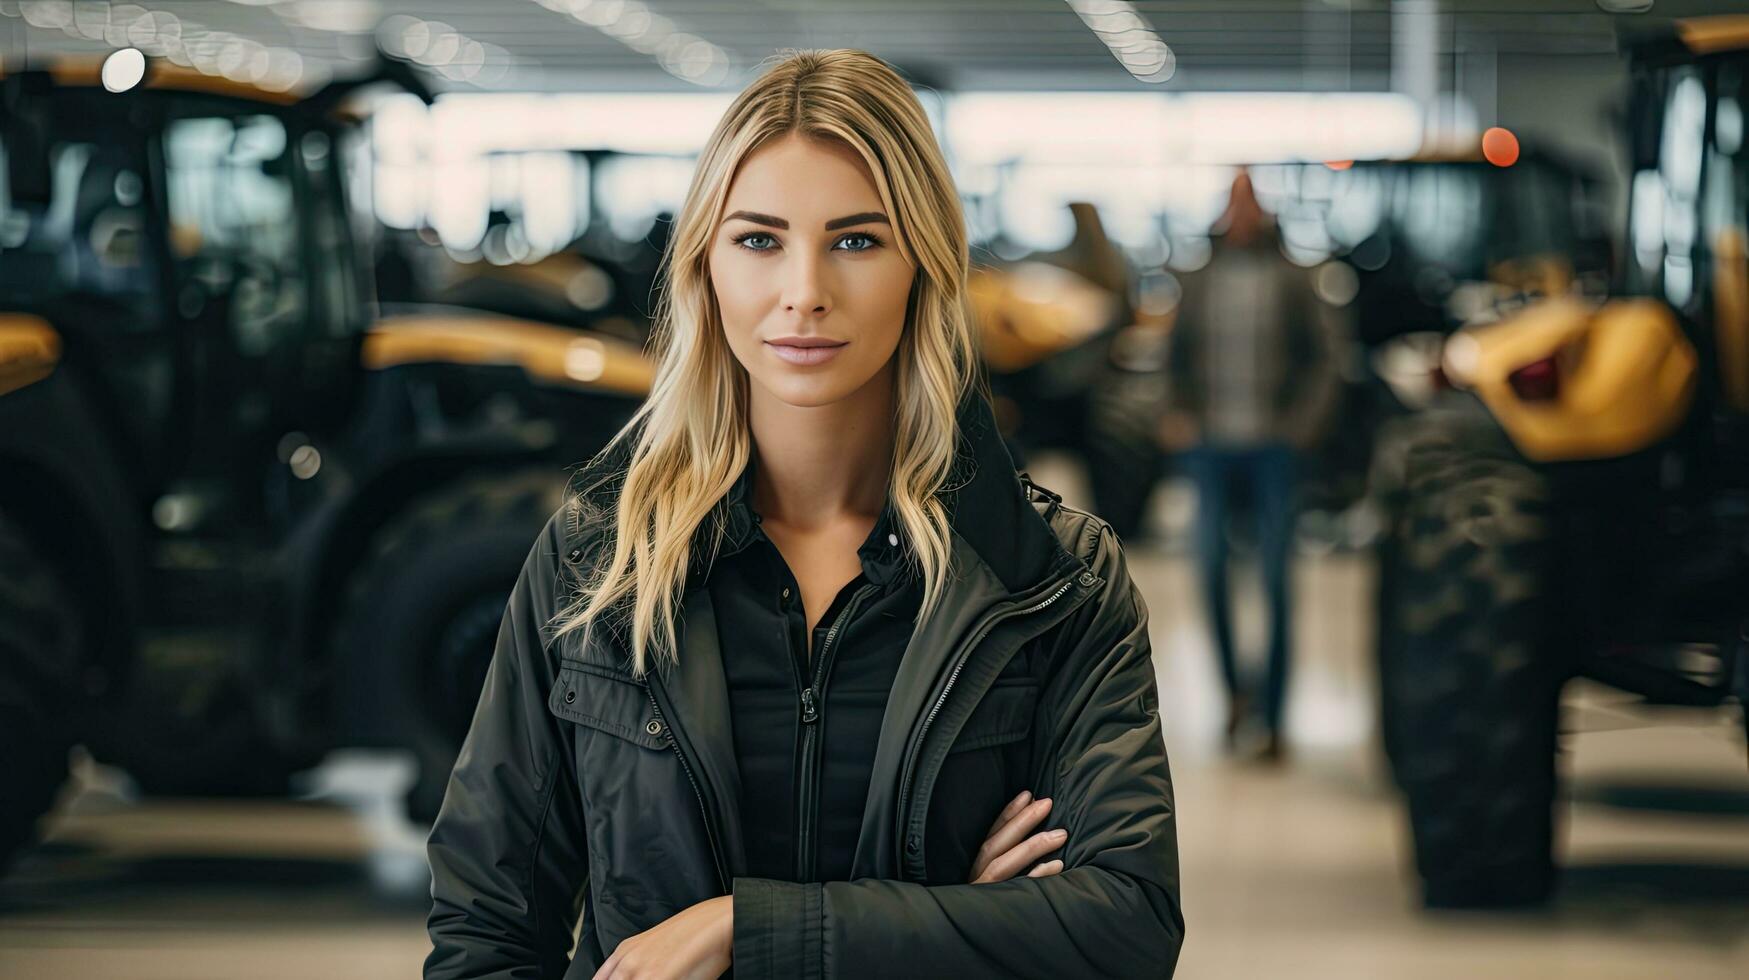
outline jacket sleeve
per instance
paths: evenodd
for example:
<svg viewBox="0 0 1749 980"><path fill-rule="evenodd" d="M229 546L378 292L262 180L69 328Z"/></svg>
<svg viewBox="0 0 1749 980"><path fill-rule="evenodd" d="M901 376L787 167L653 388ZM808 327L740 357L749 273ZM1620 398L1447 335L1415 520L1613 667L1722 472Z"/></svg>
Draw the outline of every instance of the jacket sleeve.
<svg viewBox="0 0 1749 980"><path fill-rule="evenodd" d="M1067 828L1063 872L1040 879L1021 877L998 883L938 885L875 879L805 884L746 877L735 880L734 966L737 977L853 977L885 975L975 977L1055 976L1170 977L1183 941L1173 795L1159 714L1145 603L1131 581L1117 537L1101 522L1093 569L1105 583L1068 621L1067 649L1042 695L1036 718L1045 745L1044 784L1034 792L1054 799L1048 823Z"/></svg>
<svg viewBox="0 0 1749 980"><path fill-rule="evenodd" d="M561 564L565 512L562 508L548 523L530 551L509 597L478 703L428 840L432 904L427 924L433 947L423 966L426 980L470 978L559 978L567 965L587 872L582 817L569 744L546 702L557 672L545 639Z"/></svg>
<svg viewBox="0 0 1749 980"><path fill-rule="evenodd" d="M1342 347L1331 310L1317 296L1308 274L1291 266L1288 274L1293 361L1285 367L1294 383L1291 396L1279 416L1282 435L1296 449L1305 450L1313 447L1326 430L1343 394L1342 375Z"/></svg>
<svg viewBox="0 0 1749 980"><path fill-rule="evenodd" d="M1169 328L1165 366L1168 384L1167 409L1173 411L1188 414L1200 422L1205 407L1200 376L1203 367L1199 362L1202 356L1200 338L1202 328L1202 277L1200 271L1187 274L1180 279L1182 290L1172 324Z"/></svg>

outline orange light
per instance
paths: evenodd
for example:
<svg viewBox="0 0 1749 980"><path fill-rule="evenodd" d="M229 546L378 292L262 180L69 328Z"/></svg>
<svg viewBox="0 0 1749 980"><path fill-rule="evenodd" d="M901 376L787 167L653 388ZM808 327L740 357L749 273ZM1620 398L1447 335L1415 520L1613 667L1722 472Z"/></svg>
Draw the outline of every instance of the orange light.
<svg viewBox="0 0 1749 980"><path fill-rule="evenodd" d="M1520 151L1518 140L1512 132L1502 127L1491 127L1483 133L1481 144L1484 158L1495 166L1506 167L1513 165L1518 159Z"/></svg>
<svg viewBox="0 0 1749 980"><path fill-rule="evenodd" d="M1341 171L1349 169L1353 166L1354 160L1337 160L1335 161L1326 161L1325 165L1330 169L1337 171Z"/></svg>

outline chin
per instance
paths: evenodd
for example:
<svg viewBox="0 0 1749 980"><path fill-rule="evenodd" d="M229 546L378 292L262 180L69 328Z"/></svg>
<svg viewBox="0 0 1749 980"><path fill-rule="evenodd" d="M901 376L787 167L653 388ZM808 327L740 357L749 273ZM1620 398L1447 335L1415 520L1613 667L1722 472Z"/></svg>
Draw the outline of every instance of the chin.
<svg viewBox="0 0 1749 980"><path fill-rule="evenodd" d="M823 379L806 379L798 383L783 383L773 387L768 387L767 391L785 404L798 408L813 408L826 406L842 400L853 388L828 382Z"/></svg>
<svg viewBox="0 0 1749 980"><path fill-rule="evenodd" d="M860 388L840 370L803 375L799 373L783 376L756 378L756 382L770 395L785 404L799 408L813 408L832 404L849 396Z"/></svg>

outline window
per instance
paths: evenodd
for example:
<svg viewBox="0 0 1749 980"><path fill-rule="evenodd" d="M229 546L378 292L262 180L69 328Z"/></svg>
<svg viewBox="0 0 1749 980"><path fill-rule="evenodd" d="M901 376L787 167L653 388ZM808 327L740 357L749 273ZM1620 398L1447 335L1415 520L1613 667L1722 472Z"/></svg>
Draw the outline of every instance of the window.
<svg viewBox="0 0 1749 980"><path fill-rule="evenodd" d="M49 199L46 203L11 200L11 193L0 194L0 300L10 307L54 308L86 320L97 318L115 330L146 330L159 324L159 297L156 260L147 238L144 168L138 144L125 139L99 139L70 129L71 120L56 119L48 132ZM0 183L4 183L4 148L0 148Z"/></svg>
<svg viewBox="0 0 1749 980"><path fill-rule="evenodd" d="M300 249L300 215L293 184L293 151L284 122L269 114L172 119L164 133L171 254L178 269L178 302L185 314L193 314L209 302L223 303L239 355L256 358L302 336L307 300Z"/></svg>

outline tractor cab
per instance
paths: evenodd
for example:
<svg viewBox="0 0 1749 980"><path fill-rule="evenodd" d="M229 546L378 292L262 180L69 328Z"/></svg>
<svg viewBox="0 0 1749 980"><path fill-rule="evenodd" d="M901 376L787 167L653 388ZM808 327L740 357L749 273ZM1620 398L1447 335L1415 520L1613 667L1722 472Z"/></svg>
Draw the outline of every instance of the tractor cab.
<svg viewBox="0 0 1749 980"><path fill-rule="evenodd" d="M383 61L372 74L297 96L152 62L134 85L115 85L99 63L62 63L0 75L0 562L25 588L0 591L0 620L30 627L0 638L0 704L0 741L16 764L19 803L0 812L0 866L30 839L66 775L72 745L126 771L144 793L282 793L291 775L339 748L375 748L413 755L412 814L434 815L475 702L506 600L531 543L562 502L567 467L585 462L624 426L649 390L653 368L637 344L607 335L450 308L380 310L349 212L355 128L341 101L362 84L384 82L432 98L405 62Z"/></svg>
<svg viewBox="0 0 1749 980"><path fill-rule="evenodd" d="M1514 137L1505 150L1485 155L1481 145L1395 160L1360 161L1340 168L1330 177L1323 224L1330 239L1343 250L1342 261L1356 272L1355 325L1357 339L1370 346L1416 332L1446 334L1477 318L1495 316L1533 299L1575 291L1599 296L1607 289L1611 263L1600 179L1587 164L1546 148L1519 147Z"/></svg>
<svg viewBox="0 0 1749 980"><path fill-rule="evenodd" d="M1749 109L1749 17L1716 17L1677 22L1675 34L1644 39L1630 48L1632 60L1628 140L1632 173L1622 292L1658 299L1676 312L1700 355L1700 383L1710 405L1729 416L1749 413L1749 209L1749 146L1745 145L1745 114Z"/></svg>
<svg viewBox="0 0 1749 980"><path fill-rule="evenodd" d="M13 318L15 334L29 321L58 334L61 356L95 375L94 387L113 393L112 415L142 486L155 489L208 476L277 428L324 429L343 417L354 388L359 349L370 320L368 273L355 258L342 183L341 147L349 122L335 112L339 97L359 83L344 83L302 99L155 62L141 84L120 93L104 88L99 64L75 62L0 78L0 145L5 151L8 195L0 227L0 308Z"/></svg>

